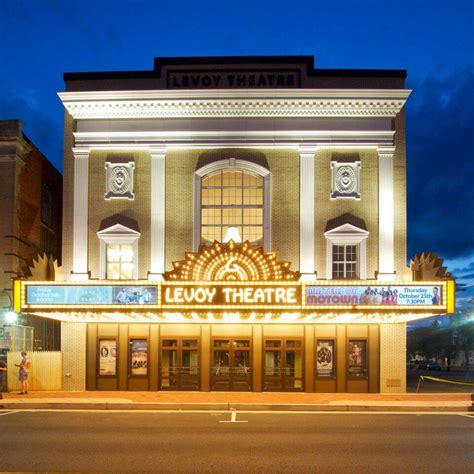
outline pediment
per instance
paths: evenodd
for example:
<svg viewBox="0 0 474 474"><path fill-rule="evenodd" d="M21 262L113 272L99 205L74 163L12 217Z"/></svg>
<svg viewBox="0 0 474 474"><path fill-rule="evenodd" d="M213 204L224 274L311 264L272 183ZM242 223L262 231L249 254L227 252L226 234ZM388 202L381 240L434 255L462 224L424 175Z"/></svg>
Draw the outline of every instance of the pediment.
<svg viewBox="0 0 474 474"><path fill-rule="evenodd" d="M352 224L346 223L325 232L324 234L326 237L331 236L342 235L347 234L354 235L354 234L362 236L368 236L369 232L365 229L356 226Z"/></svg>
<svg viewBox="0 0 474 474"><path fill-rule="evenodd" d="M124 236L138 237L142 234L138 231L118 223L111 226L101 230L97 232L98 237Z"/></svg>

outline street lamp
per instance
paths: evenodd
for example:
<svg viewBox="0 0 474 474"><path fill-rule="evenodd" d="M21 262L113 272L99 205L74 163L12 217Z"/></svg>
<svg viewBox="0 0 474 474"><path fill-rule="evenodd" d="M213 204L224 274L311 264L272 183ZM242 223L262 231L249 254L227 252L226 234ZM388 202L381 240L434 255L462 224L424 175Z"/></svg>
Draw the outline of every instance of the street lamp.
<svg viewBox="0 0 474 474"><path fill-rule="evenodd" d="M7 311L5 314L5 320L7 323L8 324L15 324L17 321L18 316L16 312L12 311Z"/></svg>
<svg viewBox="0 0 474 474"><path fill-rule="evenodd" d="M13 308L11 296L7 291L4 290L0 292L6 294L9 299L10 304L9 309L5 314L5 320L7 324L12 324L12 325L16 323L18 318L18 314L17 313L13 311Z"/></svg>

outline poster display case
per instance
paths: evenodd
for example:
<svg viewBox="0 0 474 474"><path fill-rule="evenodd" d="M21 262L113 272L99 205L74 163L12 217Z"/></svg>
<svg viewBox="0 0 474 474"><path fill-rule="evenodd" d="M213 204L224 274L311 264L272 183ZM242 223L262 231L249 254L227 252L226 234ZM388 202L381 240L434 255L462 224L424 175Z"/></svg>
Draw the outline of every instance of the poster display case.
<svg viewBox="0 0 474 474"><path fill-rule="evenodd" d="M336 377L336 366L335 339L318 339L316 345L316 377Z"/></svg>
<svg viewBox="0 0 474 474"><path fill-rule="evenodd" d="M98 344L98 376L116 376L117 372L117 340L112 338L108 339L99 339Z"/></svg>

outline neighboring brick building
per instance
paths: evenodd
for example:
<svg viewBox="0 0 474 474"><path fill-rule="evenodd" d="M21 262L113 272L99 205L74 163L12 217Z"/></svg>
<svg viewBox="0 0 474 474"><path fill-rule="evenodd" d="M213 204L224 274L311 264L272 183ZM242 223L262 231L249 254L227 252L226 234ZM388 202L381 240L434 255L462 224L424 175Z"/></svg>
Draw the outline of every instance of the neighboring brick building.
<svg viewBox="0 0 474 474"><path fill-rule="evenodd" d="M33 264L33 260L43 253L61 262L62 202L62 175L35 146L22 131L22 121L14 120L0 121L0 204L0 311L9 310L12 293L12 279L29 277L29 269ZM53 345L53 341L58 339L58 331L55 324L45 323L44 319L23 316L23 323L35 327L35 338L40 347Z"/></svg>
<svg viewBox="0 0 474 474"><path fill-rule="evenodd" d="M406 174L404 106L411 91L405 89L406 71L338 70L314 69L312 57L240 57L236 58L157 58L152 71L65 74L66 91L59 94L66 109L65 126L63 263L68 282L55 285L22 285L22 308L63 321L64 385L66 389L131 390L281 390L329 392L396 392L405 390L405 321L453 310L453 281L415 282L406 267Z"/></svg>

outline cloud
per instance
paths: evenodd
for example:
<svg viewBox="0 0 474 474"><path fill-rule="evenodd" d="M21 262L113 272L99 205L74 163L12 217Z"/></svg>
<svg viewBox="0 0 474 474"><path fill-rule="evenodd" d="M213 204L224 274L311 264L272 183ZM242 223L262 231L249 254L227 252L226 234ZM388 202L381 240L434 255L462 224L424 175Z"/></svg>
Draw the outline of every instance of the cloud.
<svg viewBox="0 0 474 474"><path fill-rule="evenodd" d="M474 66L443 77L431 75L414 87L414 92L407 107L407 155L408 177L408 221L409 254L412 255L421 251L433 251L444 257L452 259L470 255L474 252L474 128Z"/></svg>

